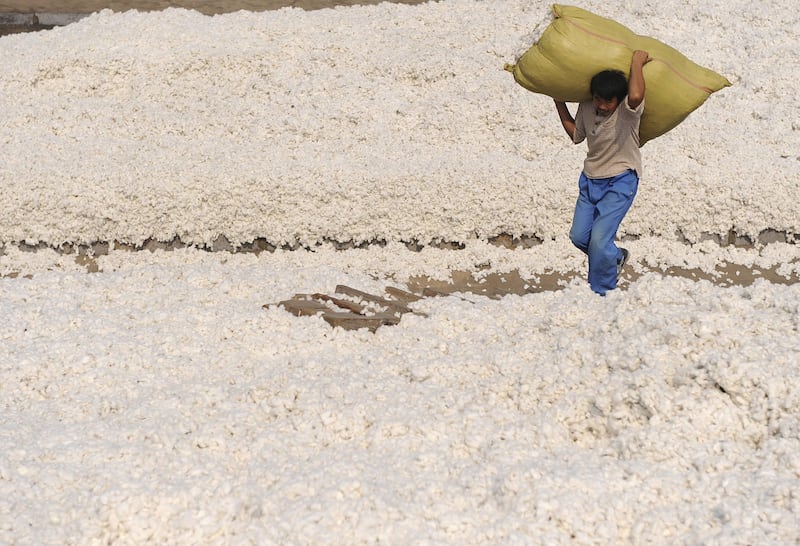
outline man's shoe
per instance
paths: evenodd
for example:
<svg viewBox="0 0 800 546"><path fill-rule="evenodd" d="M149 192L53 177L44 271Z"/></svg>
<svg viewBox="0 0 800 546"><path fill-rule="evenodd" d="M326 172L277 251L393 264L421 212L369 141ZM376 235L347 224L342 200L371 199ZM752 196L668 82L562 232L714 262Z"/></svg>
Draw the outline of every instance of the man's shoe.
<svg viewBox="0 0 800 546"><path fill-rule="evenodd" d="M620 260L617 264L617 278L618 280L622 272L623 268L627 261L629 256L628 250L624 248L619 248L622 254L622 258Z"/></svg>

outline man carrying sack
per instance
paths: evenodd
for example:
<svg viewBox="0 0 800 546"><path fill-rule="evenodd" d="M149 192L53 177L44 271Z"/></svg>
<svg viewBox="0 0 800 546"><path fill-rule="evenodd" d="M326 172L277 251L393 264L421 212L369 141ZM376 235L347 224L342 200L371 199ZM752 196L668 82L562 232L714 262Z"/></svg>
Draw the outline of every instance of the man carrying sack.
<svg viewBox="0 0 800 546"><path fill-rule="evenodd" d="M587 141L588 151L579 183L580 191L570 232L570 240L589 256L589 282L594 291L602 295L616 287L620 272L628 257L627 250L618 248L614 242L619 225L633 202L642 172L640 147L673 129L713 93L731 84L727 79L711 70L698 65L673 48L653 38L636 34L621 24L576 7L554 4L549 22L530 48L513 63L504 66L523 88L553 97L562 124L574 143ZM579 102L576 118L571 117L566 102Z"/></svg>
<svg viewBox="0 0 800 546"><path fill-rule="evenodd" d="M637 192L639 177L642 170L639 137L640 120L644 109L645 83L642 68L650 60L647 51L635 50L632 56L629 79L618 70L604 70L595 75L590 81L591 101L580 102L575 119L570 113L565 102L554 100L563 127L575 144L587 141L588 150L579 182L579 192L570 233L571 242L588 256L589 267L588 278L592 290L601 295L616 288L619 276L628 256L628 250L616 247L615 240L617 231Z"/></svg>

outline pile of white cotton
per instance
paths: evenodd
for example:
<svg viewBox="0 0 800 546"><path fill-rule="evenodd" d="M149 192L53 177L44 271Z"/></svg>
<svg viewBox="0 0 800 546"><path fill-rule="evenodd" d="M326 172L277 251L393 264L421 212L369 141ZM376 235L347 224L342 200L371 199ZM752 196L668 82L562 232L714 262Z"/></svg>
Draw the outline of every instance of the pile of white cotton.
<svg viewBox="0 0 800 546"><path fill-rule="evenodd" d="M306 12L296 9L206 17L190 11L100 13L55 31L0 38L3 98L0 244L0 542L11 544L789 544L800 535L800 283L728 286L647 272L654 269L713 272L724 262L745 270L768 269L787 281L798 276L800 219L800 108L796 100L799 10L788 0L585 2L584 7L662 40L733 81L672 132L646 145L641 192L621 231L639 277L601 299L584 284L585 260L566 240L584 150L567 142L550 99L530 94L503 70L550 4L532 0L444 0L416 6L386 4ZM558 291L490 299L469 293L419 300L397 325L350 332L262 305L344 284L377 294L421 274L445 280L454 271L514 271L532 279L554 272L579 274ZM309 248L255 253L207 252L222 240L234 248L256 241ZM508 250L489 243L501 233L544 243ZM194 245L152 252L115 249L155 241ZM105 241L112 249L88 257L65 252ZM435 240L461 243L461 250L434 248ZM374 244L343 251L328 242Z"/></svg>

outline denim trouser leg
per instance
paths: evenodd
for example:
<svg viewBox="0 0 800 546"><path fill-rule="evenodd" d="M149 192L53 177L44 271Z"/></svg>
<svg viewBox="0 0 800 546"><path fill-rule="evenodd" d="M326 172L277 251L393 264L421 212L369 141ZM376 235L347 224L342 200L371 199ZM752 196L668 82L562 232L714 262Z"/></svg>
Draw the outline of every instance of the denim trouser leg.
<svg viewBox="0 0 800 546"><path fill-rule="evenodd" d="M576 204L570 238L574 245L588 255L589 267L589 280L592 290L602 295L617 287L617 264L621 258L621 253L614 242L619 225L632 204L638 188L638 177L635 171L630 170L616 177L601 179L589 179L582 172L579 182L579 196Z"/></svg>

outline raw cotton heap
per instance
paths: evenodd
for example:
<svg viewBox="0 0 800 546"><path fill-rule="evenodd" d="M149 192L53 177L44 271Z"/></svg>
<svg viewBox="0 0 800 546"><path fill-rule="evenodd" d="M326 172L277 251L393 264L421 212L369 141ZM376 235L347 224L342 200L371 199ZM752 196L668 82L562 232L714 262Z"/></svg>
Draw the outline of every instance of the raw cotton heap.
<svg viewBox="0 0 800 546"><path fill-rule="evenodd" d="M0 544L65 544L791 544L800 531L800 284L730 287L649 273L600 299L580 279L558 291L491 300L471 294L421 300L394 326L348 332L270 305L301 293L333 293L338 283L376 294L415 275L517 270L526 277L586 267L566 238L583 149L569 145L550 101L519 88L502 68L551 5L531 0L445 0L416 7L387 5L307 12L238 13L210 18L187 12L100 14L54 32L0 38L3 160L0 177ZM591 0L584 7L669 43L733 81L676 129L647 145L642 190L623 228L637 271L674 266L711 272L725 260L745 273L769 266L785 279L797 274L800 246L786 241L799 232L797 63L799 14L794 1L646 0L613 4ZM26 247L118 241L135 245L153 239L211 245L223 236L235 246L260 237L275 244L303 242L310 250L216 254L192 248L82 256ZM486 242L497 233L540 237L545 243L509 251ZM463 241L464 249L410 251L402 241ZM325 239L387 243L337 252ZM756 247L717 244L737 234L757 242Z"/></svg>
<svg viewBox="0 0 800 546"><path fill-rule="evenodd" d="M583 149L568 145L549 100L521 90L502 68L514 60L524 37L551 11L550 3L523 1L457 1L431 2L423 6L383 5L307 12L297 9L207 17L187 10L117 14L107 11L50 33L2 38L0 46L4 67L0 91L7 98L0 135L5 158L0 178L6 200L0 211L0 243L55 245L115 240L135 245L151 239L209 245L222 236L235 246L262 238L275 245L326 241L468 241L505 233L548 240L566 233ZM638 2L636 8L609 12L614 6L590 3L586 8L678 47L685 55L729 78L735 85L720 92L671 134L647 146L641 192L621 234L699 241L706 235L726 237L731 230L756 242L764 232L800 233L800 190L797 182L800 108L794 99L796 78L786 59L797 58L796 6L786 0L764 4L719 2Z"/></svg>

